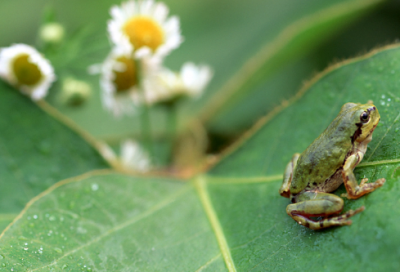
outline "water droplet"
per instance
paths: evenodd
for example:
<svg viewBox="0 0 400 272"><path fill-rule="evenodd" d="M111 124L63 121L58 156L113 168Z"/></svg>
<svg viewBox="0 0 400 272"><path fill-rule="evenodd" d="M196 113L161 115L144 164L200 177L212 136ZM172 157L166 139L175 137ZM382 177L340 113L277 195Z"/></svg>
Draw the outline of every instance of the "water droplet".
<svg viewBox="0 0 400 272"><path fill-rule="evenodd" d="M52 221L56 220L56 217L55 216L51 216L50 215L49 220Z"/></svg>
<svg viewBox="0 0 400 272"><path fill-rule="evenodd" d="M79 226L78 228L77 226L77 233L82 234L88 233L87 232L87 230Z"/></svg>
<svg viewBox="0 0 400 272"><path fill-rule="evenodd" d="M379 103L383 106L386 104L384 103L386 102L382 101Z"/></svg>
<svg viewBox="0 0 400 272"><path fill-rule="evenodd" d="M50 230L47 235L50 236L54 233L52 232L54 231Z"/></svg>
<svg viewBox="0 0 400 272"><path fill-rule="evenodd" d="M61 248L59 248L55 247L54 250L56 252L60 254L62 254L62 252L63 252Z"/></svg>
<svg viewBox="0 0 400 272"><path fill-rule="evenodd" d="M66 264L65 263L62 267L62 269L64 269L68 268L68 265Z"/></svg>
<svg viewBox="0 0 400 272"><path fill-rule="evenodd" d="M4 263L2 263L2 266L5 267L7 265Z"/></svg>
<svg viewBox="0 0 400 272"><path fill-rule="evenodd" d="M26 251L30 248L27 247L22 248Z"/></svg>
<svg viewBox="0 0 400 272"><path fill-rule="evenodd" d="M37 215L33 215L33 219L37 219L39 217Z"/></svg>
<svg viewBox="0 0 400 272"><path fill-rule="evenodd" d="M93 191L97 191L99 189L99 185L95 183L91 185L92 192Z"/></svg>
<svg viewBox="0 0 400 272"><path fill-rule="evenodd" d="M384 94L380 97L383 99L386 97Z"/></svg>
<svg viewBox="0 0 400 272"><path fill-rule="evenodd" d="M387 101L390 102L391 100L391 98L388 98Z"/></svg>
<svg viewBox="0 0 400 272"><path fill-rule="evenodd" d="M5 258L4 255L0 254L0 260L4 259Z"/></svg>

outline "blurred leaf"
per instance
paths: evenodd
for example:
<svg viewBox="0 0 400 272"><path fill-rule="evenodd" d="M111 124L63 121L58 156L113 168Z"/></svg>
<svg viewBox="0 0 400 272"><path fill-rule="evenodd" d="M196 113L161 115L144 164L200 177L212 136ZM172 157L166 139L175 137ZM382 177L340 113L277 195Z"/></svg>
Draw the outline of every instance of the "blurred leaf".
<svg viewBox="0 0 400 272"><path fill-rule="evenodd" d="M246 138L205 175L198 176L186 184L166 178L124 176L107 172L91 173L59 183L32 200L11 226L1 235L2 261L7 268L43 271L66 268L74 271L80 269L116 271L123 270L142 270L226 271L226 267L231 271L301 270L308 271L330 270L335 271L349 270L392 271L400 265L399 235L400 215L398 196L400 192L400 147L397 143L400 131L400 100L398 76L400 72L400 46L393 46L337 66L320 75L285 106L257 126L253 134ZM366 205L366 210L353 218L353 226L314 231L301 227L284 212L289 201L278 194L284 168L294 152L301 152L324 130L337 114L343 104L350 101L363 103L372 99L381 113L381 125L377 127L364 160L356 169L357 178L368 177L372 180L383 177L388 180L382 188L357 200L345 200L345 211Z"/></svg>
<svg viewBox="0 0 400 272"><path fill-rule="evenodd" d="M320 44L333 36L340 30L364 14L374 6L381 1L312 1L308 3L288 0L286 5L274 6L270 8L271 2L265 1L266 8L258 7L269 17L263 22L265 25L263 31L256 42L250 46L248 40L246 45L247 51L241 48L242 52L233 55L246 55L247 57L233 66L230 59L225 61L225 66L223 70L225 74L229 64L230 75L218 75L219 85L215 86L205 99L207 100L201 106L200 118L212 132L227 135L234 133L239 133L246 129L260 117L269 112L283 101L288 99L295 94L304 79L309 77L311 73L315 71L316 65L312 55L306 55ZM291 6L291 8L281 13L280 8Z"/></svg>
<svg viewBox="0 0 400 272"><path fill-rule="evenodd" d="M247 1L233 0L214 1L210 0L189 2L172 0L166 1L171 10L171 15L179 15L185 41L179 49L174 51L166 60L167 66L177 69L186 61L193 61L197 63L206 63L213 67L215 74L207 93L199 100L188 104L180 110L180 127L184 123L200 117L212 131L225 134L236 133L247 127L256 119L284 100L292 96L302 78L306 77L315 67L311 60L304 59L299 62L298 57L304 56L319 44L367 11L382 0L361 0L287 1ZM79 46L65 46L60 52L60 62L53 58L60 80L64 77L66 68L79 79L89 82L94 89L93 98L81 108L71 108L64 105L59 100L59 87L54 88L50 102L79 125L96 137L106 140L110 143L118 142L124 138L131 137L140 138L140 120L138 116L116 119L103 109L100 97L100 89L98 76L86 75L86 69L90 64L101 63L108 53L111 47L107 40L106 23L110 6L121 1L82 4L74 3L55 4L61 22L77 27L77 22L71 23L66 15L71 13L72 7L79 5L79 13L91 12L96 5L96 13L90 17L93 32L78 41ZM152 111L153 129L156 139L163 139L166 129L166 111L155 107ZM71 17L88 26L88 18L84 16L78 18L74 13ZM65 64L66 55L75 57ZM232 114L238 118L231 118Z"/></svg>
<svg viewBox="0 0 400 272"><path fill-rule="evenodd" d="M0 81L0 128L1 133L0 142L0 227L6 226L13 214L19 213L30 199L60 180L80 174L95 169L110 168L104 160L94 149L77 134L45 113L27 97L23 97L19 92Z"/></svg>

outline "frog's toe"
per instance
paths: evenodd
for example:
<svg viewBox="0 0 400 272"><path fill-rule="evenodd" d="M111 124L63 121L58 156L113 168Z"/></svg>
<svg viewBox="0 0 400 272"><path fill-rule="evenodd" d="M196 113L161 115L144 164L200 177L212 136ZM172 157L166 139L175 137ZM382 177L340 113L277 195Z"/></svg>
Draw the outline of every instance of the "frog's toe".
<svg viewBox="0 0 400 272"><path fill-rule="evenodd" d="M378 187L382 186L386 181L386 179L385 178L382 178L378 179L375 183L379 185L381 185Z"/></svg>
<svg viewBox="0 0 400 272"><path fill-rule="evenodd" d="M350 199L348 194L346 193L342 193L341 196L342 197Z"/></svg>
<svg viewBox="0 0 400 272"><path fill-rule="evenodd" d="M338 220L346 219L355 215L365 210L365 208L366 207L362 206L361 207L355 210L350 210L343 214L337 217Z"/></svg>
<svg viewBox="0 0 400 272"><path fill-rule="evenodd" d="M348 226L352 224L352 220L347 220L342 222L342 226L348 225Z"/></svg>
<svg viewBox="0 0 400 272"><path fill-rule="evenodd" d="M369 179L367 178L363 178L360 183L360 186L366 183L366 181L367 183Z"/></svg>

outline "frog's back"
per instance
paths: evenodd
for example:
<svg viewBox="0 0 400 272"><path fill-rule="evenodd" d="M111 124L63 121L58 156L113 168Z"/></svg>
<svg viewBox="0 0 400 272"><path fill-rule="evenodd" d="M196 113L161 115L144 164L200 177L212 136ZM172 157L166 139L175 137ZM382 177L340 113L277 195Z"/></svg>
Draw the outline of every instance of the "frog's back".
<svg viewBox="0 0 400 272"><path fill-rule="evenodd" d="M291 184L290 192L293 194L299 193L307 187L310 188L314 188L324 182L333 175L336 171L342 167L345 160L352 147L352 137L354 133L354 129L348 130L349 126L353 126L356 128L355 124L351 124L339 114L323 133L301 154L298 160Z"/></svg>

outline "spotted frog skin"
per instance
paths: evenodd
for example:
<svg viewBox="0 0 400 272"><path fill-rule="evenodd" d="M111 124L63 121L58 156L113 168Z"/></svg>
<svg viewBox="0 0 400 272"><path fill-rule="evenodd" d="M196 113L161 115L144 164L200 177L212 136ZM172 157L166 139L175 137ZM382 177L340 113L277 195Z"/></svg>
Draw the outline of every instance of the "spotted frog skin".
<svg viewBox="0 0 400 272"><path fill-rule="evenodd" d="M357 199L362 196L373 191L385 183L385 179L381 178L372 183L367 183L368 179L364 177L358 185L353 171L363 158L367 148L367 144L372 140L372 134L380 119L379 113L376 107L371 103L366 104L346 103L342 107L338 115L321 135L301 154L295 153L285 169L283 183L278 192L283 196L291 199L292 203L288 205L286 210L287 214L300 224L314 230L322 229L334 226L350 225L351 221L348 218L364 210L364 206L340 215L344 202L342 198L330 193L344 183L347 193L343 195L349 199ZM323 217L319 220L313 220L312 217Z"/></svg>

